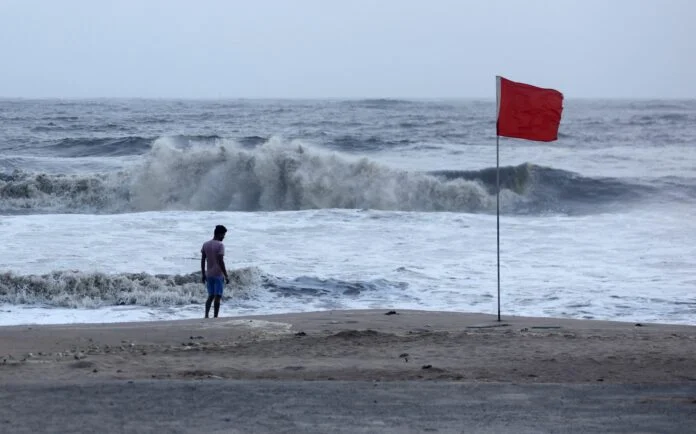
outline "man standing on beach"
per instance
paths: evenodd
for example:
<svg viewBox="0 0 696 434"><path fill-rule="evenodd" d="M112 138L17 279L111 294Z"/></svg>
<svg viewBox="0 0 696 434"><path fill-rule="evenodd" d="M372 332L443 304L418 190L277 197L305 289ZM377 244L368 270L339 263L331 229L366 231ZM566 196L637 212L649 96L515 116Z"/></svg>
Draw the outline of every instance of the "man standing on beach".
<svg viewBox="0 0 696 434"><path fill-rule="evenodd" d="M206 284L208 295L205 308L205 318L209 318L209 312L214 300L214 318L218 317L221 299L223 293L224 283L229 284L229 279L224 261L224 245L222 242L228 229L221 225L217 225L214 230L214 238L204 243L201 249L201 262L202 282Z"/></svg>

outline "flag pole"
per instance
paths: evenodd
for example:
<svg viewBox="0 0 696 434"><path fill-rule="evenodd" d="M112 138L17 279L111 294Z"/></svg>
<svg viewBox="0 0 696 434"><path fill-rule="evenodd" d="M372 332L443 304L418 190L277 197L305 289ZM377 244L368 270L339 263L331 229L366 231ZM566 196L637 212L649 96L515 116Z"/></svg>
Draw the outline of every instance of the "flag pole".
<svg viewBox="0 0 696 434"><path fill-rule="evenodd" d="M500 205L499 207L500 199L499 167L499 135L496 135L496 208L497 248L497 320L501 322L500 303Z"/></svg>
<svg viewBox="0 0 696 434"><path fill-rule="evenodd" d="M496 75L496 158L496 231L497 253L497 321L501 322L500 285L500 186L499 163L499 140L500 136L498 132L498 121L500 113L500 77Z"/></svg>

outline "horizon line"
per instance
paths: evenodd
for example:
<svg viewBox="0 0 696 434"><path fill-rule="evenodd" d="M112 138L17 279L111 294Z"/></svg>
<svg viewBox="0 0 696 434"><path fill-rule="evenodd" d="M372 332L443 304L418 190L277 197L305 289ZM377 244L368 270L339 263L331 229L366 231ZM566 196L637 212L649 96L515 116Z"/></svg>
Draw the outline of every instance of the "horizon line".
<svg viewBox="0 0 696 434"><path fill-rule="evenodd" d="M279 97L221 96L214 97L208 96L195 97L185 96L4 96L0 95L0 100L71 100L75 101L84 100L146 100L179 101L224 101L237 100L260 101L309 101L330 100L353 101L377 101L381 100L392 101L441 101L446 100L495 101L496 96L448 96L416 97L398 96L347 97L337 96L315 97ZM636 101L669 100L683 101L696 100L696 96L688 97L658 96L638 96L634 97L616 96L569 96L564 94L564 100L611 100Z"/></svg>

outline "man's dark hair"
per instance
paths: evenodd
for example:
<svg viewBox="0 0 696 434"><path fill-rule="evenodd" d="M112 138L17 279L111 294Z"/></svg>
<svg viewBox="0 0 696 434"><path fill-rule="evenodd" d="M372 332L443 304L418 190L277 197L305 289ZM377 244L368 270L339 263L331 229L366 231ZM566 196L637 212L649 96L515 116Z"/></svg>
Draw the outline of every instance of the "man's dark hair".
<svg viewBox="0 0 696 434"><path fill-rule="evenodd" d="M221 225L217 225L214 230L214 235L221 235L226 234L227 230L225 226Z"/></svg>

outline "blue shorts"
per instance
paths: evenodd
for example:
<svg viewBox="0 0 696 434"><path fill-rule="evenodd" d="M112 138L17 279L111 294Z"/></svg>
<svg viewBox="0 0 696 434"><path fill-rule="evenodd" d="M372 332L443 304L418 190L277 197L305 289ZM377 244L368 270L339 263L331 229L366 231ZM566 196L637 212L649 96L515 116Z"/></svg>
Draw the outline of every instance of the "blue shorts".
<svg viewBox="0 0 696 434"><path fill-rule="evenodd" d="M221 277L206 277L206 285L209 296L223 296L224 281L224 277L220 276Z"/></svg>

